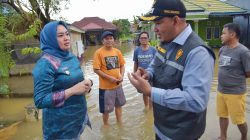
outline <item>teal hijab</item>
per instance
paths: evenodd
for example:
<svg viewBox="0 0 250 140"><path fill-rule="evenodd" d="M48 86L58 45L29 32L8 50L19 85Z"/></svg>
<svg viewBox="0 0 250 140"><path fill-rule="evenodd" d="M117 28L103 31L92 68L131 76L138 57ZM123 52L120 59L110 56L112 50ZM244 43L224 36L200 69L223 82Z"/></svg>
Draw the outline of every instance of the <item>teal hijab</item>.
<svg viewBox="0 0 250 140"><path fill-rule="evenodd" d="M67 26L66 25L63 21L52 21L45 25L40 34L40 47L43 52L43 53L47 53L54 56L65 59L66 58L70 57L70 52L68 51L62 50L59 46L57 39L57 27L58 25L62 25L68 30Z"/></svg>

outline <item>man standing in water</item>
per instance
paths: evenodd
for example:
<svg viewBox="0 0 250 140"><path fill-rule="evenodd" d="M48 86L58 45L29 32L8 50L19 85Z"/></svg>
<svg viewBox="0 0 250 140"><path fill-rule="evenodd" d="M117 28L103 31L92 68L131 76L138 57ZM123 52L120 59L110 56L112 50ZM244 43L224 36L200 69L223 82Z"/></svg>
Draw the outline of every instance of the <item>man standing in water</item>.
<svg viewBox="0 0 250 140"><path fill-rule="evenodd" d="M247 133L248 129L245 117L246 109L246 78L250 76L250 50L243 45L239 43L240 29L238 25L234 23L229 23L224 26L222 33L221 40L223 45L220 49L219 54L219 60L218 83L217 106L217 115L219 116L220 128L220 135L219 140L227 140L227 130L229 122L228 116L230 116L233 124L237 125L240 131L241 135L241 140L247 140Z"/></svg>
<svg viewBox="0 0 250 140"><path fill-rule="evenodd" d="M125 65L125 61L121 52L117 49L113 47L114 45L114 35L113 33L109 31L105 31L102 35L102 40L103 46L95 52L93 60L93 69L96 74L98 74L99 78L99 103L100 111L103 115L103 119L104 125L106 128L108 125L109 113L113 111L115 107L115 112L117 121L119 124L123 121L121 120L122 114L122 107L126 102L126 101L122 87L122 83L125 70L124 63Z"/></svg>
<svg viewBox="0 0 250 140"><path fill-rule="evenodd" d="M154 21L155 26L154 29L162 44L156 49L158 50L153 61L146 70L141 68L138 68L137 72L128 74L129 79L132 84L145 95L150 96L153 103L154 121L154 125L156 136L156 140L198 140L205 131L206 117L206 110L208 102L210 89L213 77L214 64L215 56L212 50L206 46L204 42L197 34L193 32L190 25L186 23L186 9L181 0L155 0L153 6L148 15L141 17L141 20L147 20ZM152 83L152 87L149 83L148 80Z"/></svg>

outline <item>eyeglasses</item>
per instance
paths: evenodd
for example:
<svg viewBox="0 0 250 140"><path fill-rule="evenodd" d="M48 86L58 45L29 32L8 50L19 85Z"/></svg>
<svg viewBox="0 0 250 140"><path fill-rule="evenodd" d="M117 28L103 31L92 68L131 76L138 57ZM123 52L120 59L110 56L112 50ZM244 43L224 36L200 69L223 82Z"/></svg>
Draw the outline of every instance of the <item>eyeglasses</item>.
<svg viewBox="0 0 250 140"><path fill-rule="evenodd" d="M140 37L140 39L149 39L146 37Z"/></svg>

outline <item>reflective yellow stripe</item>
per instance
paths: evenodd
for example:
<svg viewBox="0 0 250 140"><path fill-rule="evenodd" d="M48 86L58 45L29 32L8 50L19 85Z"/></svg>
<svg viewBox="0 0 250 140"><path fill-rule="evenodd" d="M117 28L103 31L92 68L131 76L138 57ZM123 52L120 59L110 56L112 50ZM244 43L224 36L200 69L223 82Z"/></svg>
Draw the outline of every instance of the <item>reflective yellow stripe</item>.
<svg viewBox="0 0 250 140"><path fill-rule="evenodd" d="M184 71L184 66L181 65L175 62L167 60L166 63L166 64L171 66L181 71Z"/></svg>
<svg viewBox="0 0 250 140"><path fill-rule="evenodd" d="M165 60L163 56L157 52L155 55L160 61L165 62Z"/></svg>

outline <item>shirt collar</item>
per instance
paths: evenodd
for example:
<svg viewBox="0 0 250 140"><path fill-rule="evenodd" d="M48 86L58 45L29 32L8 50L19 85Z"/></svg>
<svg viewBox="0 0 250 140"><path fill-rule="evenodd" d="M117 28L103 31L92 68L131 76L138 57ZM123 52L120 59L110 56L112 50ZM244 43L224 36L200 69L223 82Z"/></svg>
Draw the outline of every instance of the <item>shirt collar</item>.
<svg viewBox="0 0 250 140"><path fill-rule="evenodd" d="M180 45L183 45L187 39L190 34L192 33L192 29L189 23L188 25L175 39L171 42L174 42Z"/></svg>

